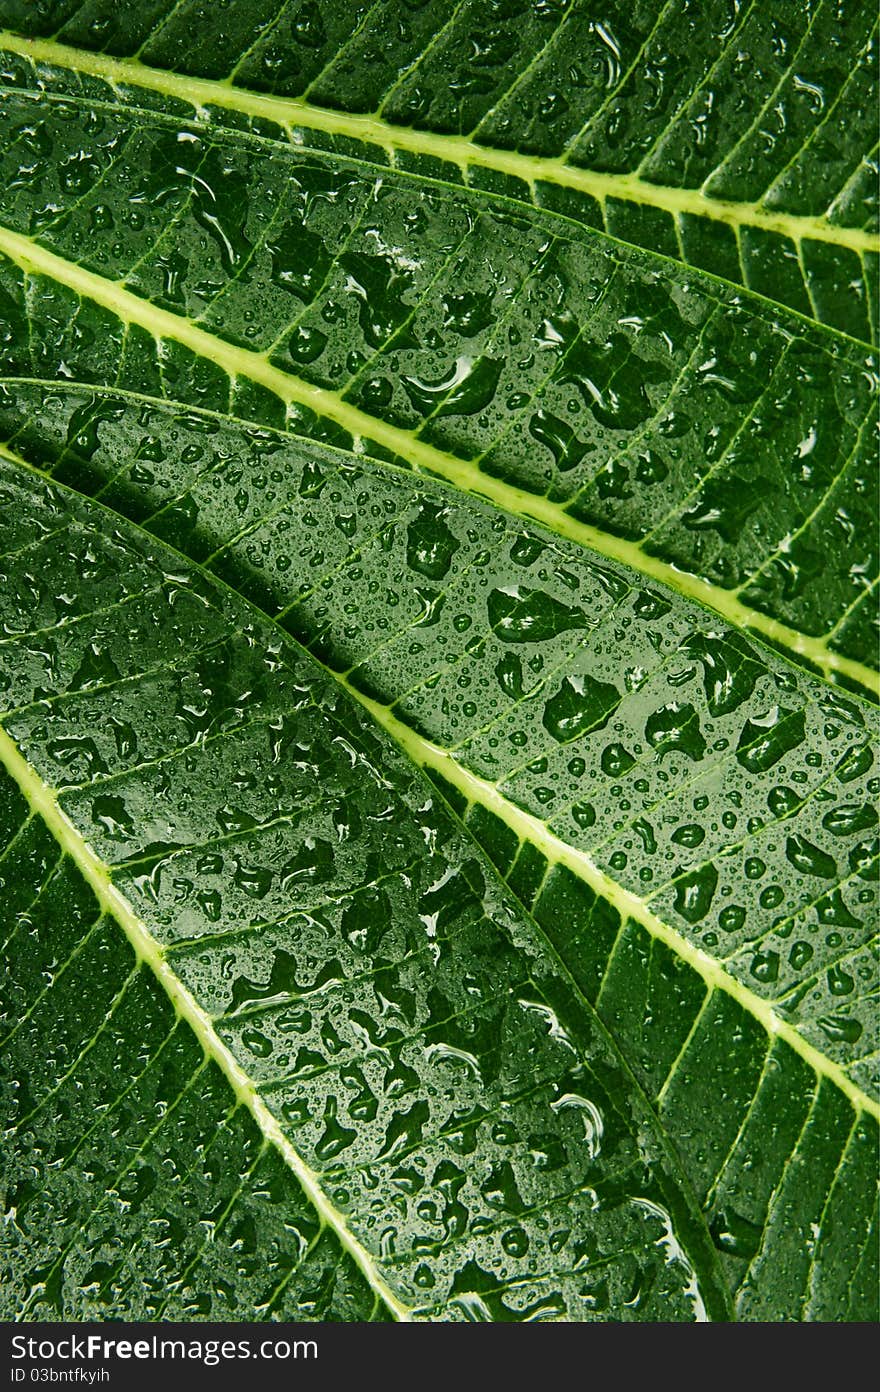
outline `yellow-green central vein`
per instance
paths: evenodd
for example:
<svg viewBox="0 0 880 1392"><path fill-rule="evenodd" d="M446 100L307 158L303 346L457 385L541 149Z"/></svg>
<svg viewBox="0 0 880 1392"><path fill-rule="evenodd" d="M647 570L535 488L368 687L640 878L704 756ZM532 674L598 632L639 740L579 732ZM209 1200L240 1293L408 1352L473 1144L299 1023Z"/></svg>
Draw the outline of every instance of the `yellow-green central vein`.
<svg viewBox="0 0 880 1392"><path fill-rule="evenodd" d="M351 1231L345 1219L321 1188L320 1179L294 1148L234 1055L217 1035L210 1017L167 963L162 948L111 880L109 871L62 810L53 789L43 781L22 754L8 733L0 726L0 763L20 789L33 813L39 816L65 855L74 862L94 894L102 911L117 921L135 952L138 961L150 968L173 1005L178 1016L190 1026L204 1052L221 1070L238 1102L248 1109L264 1138L278 1150L315 1209L322 1224L331 1229L362 1272L371 1288L397 1320L408 1321L411 1311L393 1293L380 1274L372 1256Z"/></svg>
<svg viewBox="0 0 880 1392"><path fill-rule="evenodd" d="M807 1041L797 1029L775 1013L771 1004L731 975L713 958L653 913L643 900L610 878L585 853L560 839L538 818L515 805L492 784L461 766L453 756L411 729L383 705L364 695L338 674L330 673L394 740L414 764L439 775L460 792L470 804L478 804L494 814L523 841L527 841L541 851L551 865L560 865L570 870L619 912L622 920L632 919L689 965L703 979L709 991L720 990L730 996L773 1037L784 1041L820 1076L829 1078L847 1097L854 1107L880 1120L880 1106L849 1078L844 1069Z"/></svg>
<svg viewBox="0 0 880 1392"><path fill-rule="evenodd" d="M108 280L51 252L35 240L0 226L0 250L26 273L44 275L105 308L128 324L134 323L158 339L174 340L222 368L232 377L240 376L258 382L287 404L306 406L317 414L334 421L355 438L373 441L408 461L414 468L440 477L461 491L481 497L514 516L534 520L559 536L585 546L605 557L623 564L714 611L732 626L752 631L811 663L827 678L839 673L880 697L880 676L864 664L833 651L824 638L809 636L746 605L728 591L646 553L638 544L612 535L572 517L559 504L482 473L476 464L457 458L421 440L413 431L394 426L359 409L335 392L308 383L272 364L265 355L233 344L205 330L187 318L157 306L132 293L122 282Z"/></svg>
<svg viewBox="0 0 880 1392"><path fill-rule="evenodd" d="M187 103L198 110L213 106L275 123L291 137L295 131L312 130L382 148L391 157L397 152L437 159L463 170L483 168L520 180L532 189L541 182L586 194L603 204L610 197L662 210L676 217L685 214L724 222L735 229L749 226L786 236L797 243L811 239L855 251L880 252L880 236L861 229L835 225L823 217L782 213L753 204L712 198L700 191L652 183L633 174L611 174L577 167L560 158L530 155L479 144L469 138L394 125L375 115L358 115L323 108L299 99L267 95L234 86L231 81L198 78L149 67L137 61L84 51L51 40L29 39L0 30L0 47L37 62L45 62L121 86L135 86Z"/></svg>

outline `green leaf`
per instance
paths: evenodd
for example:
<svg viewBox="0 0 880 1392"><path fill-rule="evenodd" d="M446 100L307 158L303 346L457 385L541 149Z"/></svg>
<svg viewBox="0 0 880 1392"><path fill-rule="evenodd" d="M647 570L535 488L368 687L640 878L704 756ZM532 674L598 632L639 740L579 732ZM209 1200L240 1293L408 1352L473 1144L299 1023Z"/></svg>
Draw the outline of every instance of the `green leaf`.
<svg viewBox="0 0 880 1392"><path fill-rule="evenodd" d="M631 6L598 19L587 4L464 4L1 5L0 424L3 925L8 971L2 991L11 1139L5 1164L4 1313L34 1318L876 1319L877 937L874 419L871 18L860 4L815 9Z"/></svg>

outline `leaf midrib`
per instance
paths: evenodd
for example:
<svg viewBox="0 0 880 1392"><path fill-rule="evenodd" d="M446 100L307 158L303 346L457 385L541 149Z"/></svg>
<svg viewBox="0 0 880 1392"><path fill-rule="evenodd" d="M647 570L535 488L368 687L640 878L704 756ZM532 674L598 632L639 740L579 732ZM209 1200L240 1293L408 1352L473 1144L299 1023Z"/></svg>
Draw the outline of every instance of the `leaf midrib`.
<svg viewBox="0 0 880 1392"><path fill-rule="evenodd" d="M632 174L612 174L569 164L565 158L532 155L481 144L468 138L393 124L376 116L341 112L295 98L273 96L234 86L231 81L193 77L146 65L136 60L83 50L49 39L26 39L8 31L0 31L0 47L36 62L44 62L117 85L133 85L186 103L196 109L213 106L277 124L290 139L294 130L309 129L383 148L390 155L397 151L437 159L463 170L481 168L521 180L533 193L536 183L547 183L589 195L603 205L608 197L658 209L677 217L683 214L717 220L733 228L752 227L782 235L798 243L809 239L859 252L880 252L880 234L831 223L824 217L776 212L762 207L760 201L751 203L711 198L700 190L653 183Z"/></svg>
<svg viewBox="0 0 880 1392"><path fill-rule="evenodd" d="M397 1321L408 1322L412 1311L397 1298L377 1270L373 1258L348 1227L344 1217L321 1188L319 1177L297 1153L243 1068L217 1034L212 1021L167 962L159 944L112 881L107 867L92 849L60 807L56 795L23 756L13 739L0 724L0 763L19 787L32 812L42 820L63 853L72 859L95 896L101 910L119 924L140 963L147 965L172 1003L178 1017L186 1022L206 1055L220 1069L238 1102L246 1107L266 1141L275 1147L295 1176L322 1223L333 1232L362 1273L373 1291Z"/></svg>
<svg viewBox="0 0 880 1392"><path fill-rule="evenodd" d="M352 699L387 733L409 762L429 776L436 773L472 803L477 803L501 819L521 841L527 841L542 852L550 865L564 865L617 910L623 923L630 917L699 975L710 991L719 990L728 995L773 1038L781 1039L806 1062L817 1078L825 1077L847 1097L855 1109L880 1120L880 1105L847 1076L844 1069L808 1042L798 1030L778 1015L771 1004L726 971L722 965L653 912L645 901L608 876L589 855L556 836L548 825L504 796L496 786L461 765L453 755L423 736L395 716L390 708L366 695L345 677L304 649L309 660ZM0 718L0 764L15 753L17 769L24 769L56 810L55 820L47 822L55 835L55 821L79 840L87 857L95 864L98 882L111 887L110 869L95 855L58 806L53 792L32 770L2 726ZM45 478L35 466L11 456L17 466ZM212 572L213 580L239 599L238 591ZM277 621L251 601L245 601L273 625ZM127 906L127 901L113 888L114 901ZM300 646L284 629L279 630L286 641ZM53 482L78 499L75 489ZM177 552L182 561L193 564L184 553ZM113 515L112 510L98 501L97 506ZM523 904L523 910L533 922L531 911ZM0 456L8 453L0 445ZM171 552L177 549L164 542Z"/></svg>
<svg viewBox="0 0 880 1392"><path fill-rule="evenodd" d="M472 183L461 185L444 180L437 174L414 170L397 162L391 149L385 151L390 164L377 163L369 157L376 145L364 143L362 155L333 153L333 159L342 167L367 171L371 179L390 173L399 179L414 179L420 188L439 192L452 199L465 190L470 197L490 200L494 208L538 215L549 224L592 234L615 248L636 251L664 265L695 270L706 283L714 283L737 295L745 290L754 304L774 313L780 312L837 343L869 353L876 351L873 341L820 319L808 311L780 301L749 284L744 274L739 280L664 250L633 241L610 232L606 226L597 226L578 218L575 214L516 197L515 192L490 189ZM125 105L108 100L24 87L0 88L0 92L9 90L38 102L86 106L89 111L105 109L117 114L122 110L140 115L151 124L164 124L178 129L181 116L126 100ZM326 160L329 151L321 145L302 142L295 138L302 130L298 125L290 135L283 132L280 140L257 131L215 124L208 126L212 142L249 143L257 149L269 144L289 152L292 145L298 155L310 154ZM206 110L197 106L187 123L196 129L205 127ZM669 187L646 183L647 190ZM877 248L867 249L874 254L880 254L880 235ZM714 208L719 200L708 200ZM753 205L733 204L738 208Z"/></svg>
<svg viewBox="0 0 880 1392"><path fill-rule="evenodd" d="M268 1144L276 1148L300 1184L323 1224L332 1230L362 1272L372 1290L398 1322L409 1322L422 1307L405 1306L378 1273L373 1257L348 1228L344 1217L325 1195L318 1176L293 1147L257 1088L216 1032L211 1016L200 1006L169 963L166 952L112 881L113 868L97 855L60 806L57 792L33 768L3 725L8 713L0 714L0 765L17 784L31 811L46 826L64 856L70 857L95 895L100 910L118 924L135 952L137 964L148 966L167 995L179 1019L192 1029L207 1058L217 1064L230 1086L237 1102L247 1108ZM731 1293L723 1279L705 1215L695 1195L679 1153L652 1099L647 1095L613 1036L587 999L582 988L527 906L516 900L559 971L581 1001L606 1039L656 1128L658 1138L677 1175L688 1223L695 1226L709 1269L702 1270L694 1254L693 1265L717 1319L734 1319ZM302 648L305 657L372 715L371 706L344 680ZM425 767L412 759L410 751L395 741L424 778L430 779ZM213 577L220 588L239 600L238 592L219 577ZM65 484L53 484L79 502L80 495ZM285 641L298 650L301 645L283 630L278 630ZM40 472L25 460L14 461L34 475ZM165 548L187 563L189 558L164 542ZM113 511L98 501L95 505L112 519ZM248 601L274 627L276 621ZM462 825L462 834L472 840L472 833ZM512 893L499 877L503 890ZM459 822L452 808L449 816Z"/></svg>
<svg viewBox="0 0 880 1392"><path fill-rule="evenodd" d="M0 763L15 780L35 814L41 817L65 854L70 854L97 896L99 905L119 923L140 961L150 967L179 1015L193 1030L208 1057L216 1062L239 1100L248 1109L268 1143L276 1146L325 1224L332 1229L395 1319L408 1322L415 1310L401 1303L377 1272L373 1258L353 1234L321 1188L318 1177L294 1149L250 1079L214 1031L213 1022L176 975L159 944L111 881L110 868L99 858L63 812L52 789L29 764L0 722ZM435 771L470 801L479 801L516 832L547 852L550 863L564 863L619 910L622 924L631 917L695 969L707 985L706 1002L715 989L727 993L762 1025L771 1041L778 1038L802 1057L819 1081L824 1077L847 1096L857 1117L864 1112L880 1120L880 1107L786 1022L780 1020L770 1006L648 909L644 902L605 875L588 857L557 838L544 823L509 801L490 784L458 765L452 756L419 735L306 651L305 655L368 713L426 778ZM647 1094L599 1015L595 1020L609 1041L653 1119L661 1143L675 1162L690 1218L709 1241L708 1252L714 1274L703 1272L712 1282L712 1291L732 1317L731 1293L716 1272L717 1263L704 1212L694 1196L677 1149L654 1102ZM594 1011L570 969L526 905L518 901L560 972L589 1010ZM213 577L222 589L239 598L238 592L219 577ZM21 468L40 476L40 471L24 460L14 460ZM66 485L53 484L79 501L80 495ZM450 808L467 838L473 835ZM280 629L285 641L300 646L289 634ZM270 624L276 621L248 601ZM97 506L111 516L113 510L98 502Z"/></svg>
<svg viewBox="0 0 880 1392"><path fill-rule="evenodd" d="M417 434L373 417L329 389L315 386L272 364L266 356L223 339L181 316L141 298L119 281L111 281L52 252L33 239L0 226L0 250L27 274L44 275L103 307L124 322L137 324L157 340L168 339L181 343L200 357L219 364L230 377L244 377L261 385L286 404L304 405L341 426L352 436L374 441L409 461L413 468L437 476L466 494L482 498L516 518L533 520L557 535L590 549L604 558L617 561L709 609L739 630L748 630L812 664L827 678L837 673L880 697L880 675L863 663L832 651L823 639L809 636L743 603L728 591L645 552L640 545L578 520L556 503L481 472L475 463L460 459L424 442Z"/></svg>
<svg viewBox="0 0 880 1392"><path fill-rule="evenodd" d="M713 958L652 912L645 901L606 875L587 854L558 838L544 822L507 799L494 785L463 767L454 757L401 722L390 709L363 694L339 674L325 667L327 674L340 684L394 740L412 762L437 774L459 791L470 803L477 803L500 818L519 837L539 849L551 865L564 865L617 910L623 923L628 917L639 923L653 938L663 943L702 978L710 992L717 989L728 995L764 1028L769 1036L786 1042L808 1065L817 1076L828 1078L847 1096L857 1110L865 1111L880 1121L880 1106L850 1079L841 1067L808 1042L794 1027L776 1014L771 1004L735 979Z"/></svg>

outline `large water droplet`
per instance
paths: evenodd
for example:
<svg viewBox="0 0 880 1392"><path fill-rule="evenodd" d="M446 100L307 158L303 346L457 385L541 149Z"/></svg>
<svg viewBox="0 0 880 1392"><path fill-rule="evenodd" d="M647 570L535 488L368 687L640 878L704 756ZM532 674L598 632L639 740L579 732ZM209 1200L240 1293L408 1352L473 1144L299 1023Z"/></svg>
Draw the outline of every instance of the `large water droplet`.
<svg viewBox="0 0 880 1392"><path fill-rule="evenodd" d="M547 701L542 718L544 726L555 739L562 743L578 738L590 730L602 728L620 703L621 695L615 686L595 679L586 674L565 678L556 694Z"/></svg>
<svg viewBox="0 0 880 1392"><path fill-rule="evenodd" d="M748 719L743 727L737 747L736 756L739 763L751 773L765 772L775 765L786 754L801 744L805 737L805 719L803 710L794 711L775 705L766 715Z"/></svg>
<svg viewBox="0 0 880 1392"><path fill-rule="evenodd" d="M407 562L410 567L431 579L438 580L444 578L448 572L455 552L459 549L460 543L447 524L448 509L443 509L431 504L420 504L417 516L407 526Z"/></svg>
<svg viewBox="0 0 880 1392"><path fill-rule="evenodd" d="M678 877L674 885L675 895L675 908L691 925L701 921L709 911L718 883L718 871L711 862Z"/></svg>
<svg viewBox="0 0 880 1392"><path fill-rule="evenodd" d="M589 1157L592 1160L598 1157L604 1132L604 1125L602 1117L596 1105L589 1099L579 1094L565 1093L551 1103L551 1110L557 1113L569 1109L576 1109L583 1123L585 1140Z"/></svg>
<svg viewBox="0 0 880 1392"><path fill-rule="evenodd" d="M402 377L402 383L414 407L426 416L436 412L437 417L451 415L472 415L488 406L493 400L503 366L503 360L481 357L475 361L466 356L460 356L452 369L441 379L430 381L412 377Z"/></svg>
<svg viewBox="0 0 880 1392"><path fill-rule="evenodd" d="M492 590L488 598L488 614L493 629L502 640L512 643L541 642L573 629L585 629L591 626L583 610L566 605L547 593L518 586L508 588Z"/></svg>
<svg viewBox="0 0 880 1392"><path fill-rule="evenodd" d="M678 749L696 762L702 758L706 748L697 713L691 704L674 702L666 705L649 716L645 725L645 735L650 745L662 753Z"/></svg>
<svg viewBox="0 0 880 1392"><path fill-rule="evenodd" d="M786 839L786 858L799 872L823 878L834 878L837 873L837 867L833 858L800 834L794 834Z"/></svg>

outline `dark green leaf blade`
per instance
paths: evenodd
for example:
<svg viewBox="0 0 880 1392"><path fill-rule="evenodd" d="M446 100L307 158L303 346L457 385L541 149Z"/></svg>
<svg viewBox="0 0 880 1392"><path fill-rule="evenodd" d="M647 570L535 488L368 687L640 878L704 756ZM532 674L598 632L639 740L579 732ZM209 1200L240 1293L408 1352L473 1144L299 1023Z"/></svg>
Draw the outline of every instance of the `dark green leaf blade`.
<svg viewBox="0 0 880 1392"><path fill-rule="evenodd" d="M218 9L195 0L146 6L134 0L40 7L3 0L0 24L44 41L35 50L49 59L79 50L83 71L112 71L113 54L178 80L180 96L189 101L186 78L221 84L216 100L255 124L286 108L281 120L303 139L349 154L360 145L385 150L403 166L542 206L752 288L853 336L872 340L868 258L876 248L876 16L858 0L830 6L786 5L730 10L724 4L610 6L599 16L585 0L533 5L443 0L386 0L358 6L315 0L291 10L239 0Z"/></svg>
<svg viewBox="0 0 880 1392"><path fill-rule="evenodd" d="M122 526L110 537L101 510L7 471L3 487L37 537L4 559L21 577L46 546L93 567L81 613L28 629L7 613L4 659L23 681L44 663L38 702L4 718L5 855L40 816L59 842L44 881L36 870L32 914L7 920L15 949L4 996L12 1068L31 1058L6 1160L15 1216L5 1286L8 1315L81 1319L103 1308L151 1318L180 1314L356 1318L379 1306L401 1317L597 1319L626 1306L631 1318L724 1317L730 1306L705 1229L677 1156L620 1056L535 927L470 849L443 805L311 661L248 607L182 567L179 557ZM362 1270L319 1278L321 1253L341 1240ZM134 702L153 716L134 736L124 716ZM97 1175L108 1196L90 1212L88 1174ZM281 1244L270 1259L257 1245L264 1224ZM205 1256L199 1243L209 1214L218 1231ZM97 1115L84 1134L78 1094ZM155 1256L153 1224L168 1233ZM84 720L95 734L71 733Z"/></svg>
<svg viewBox="0 0 880 1392"><path fill-rule="evenodd" d="M389 47L385 6L310 5L258 17L250 3L208 9L184 2L171 8L0 5L0 20L48 40L3 39L4 200L0 221L0 397L7 588L4 761L46 816L10 822L9 866L35 851L39 875L55 834L93 886L73 924L74 963L121 930L135 939L220 1073L207 1112L281 1166L280 1207L324 1213L314 1277L299 1239L272 1251L286 1273L275 1304L233 1223L218 1287L200 1263L198 1226L177 1228L183 1266L104 1260L86 1281L74 1204L68 1257L13 1257L15 1311L128 1309L259 1313L500 1318L872 1318L876 1196L876 712L857 693L876 690L873 312L876 209L870 199L870 19L863 7L695 16L658 6L596 22L590 6L493 7L493 28L468 5L409 5ZM428 1169L406 1167L445 1097L479 1087L464 1034L435 1055L431 1031L472 1018L472 986L513 966L509 1037L546 1054L552 1134L582 1133L603 1178L565 1198L579 1161L542 1131L535 1144L475 1111L427 1138ZM370 997L352 1038L385 1073L342 1103L328 1083L337 1064L334 985L344 950L367 953ZM352 768L396 810L351 820L345 796L323 835L319 800L292 807L311 758L332 790L337 725ZM37 1020L51 1061L77 1048L77 1004L57 1046L9 887L11 1019ZM387 962L376 922L451 952L451 978L422 997L415 951ZM261 1060L290 1049L289 999L303 1032L290 1117L266 1108ZM524 1187L578 1213L572 1233L512 1224ZM366 891L340 889L338 924L311 913L341 854L348 875L373 854ZM418 857L400 867L384 820L408 827L432 808ZM611 1137L645 1172L639 1193L605 1170ZM107 504L120 517L44 488L28 464ZM59 922L53 877L38 909L52 963ZM589 1071L589 1092L562 1091L570 1047ZM472 932L444 937L447 883ZM438 843L454 872L418 895ZM341 1243L355 1264L336 1284L326 1274ZM239 1198L271 1230L261 1191ZM524 959L534 994L514 1002ZM563 59L592 53L591 79ZM128 900L107 899L106 866ZM335 1149L367 1160L334 1168Z"/></svg>

